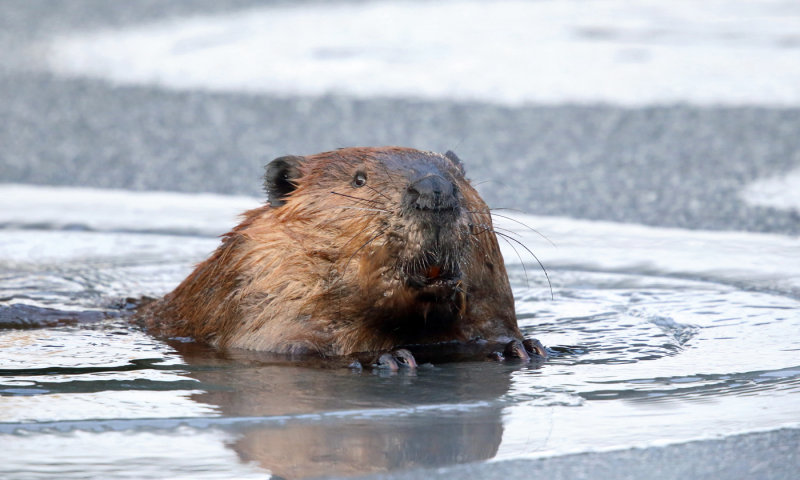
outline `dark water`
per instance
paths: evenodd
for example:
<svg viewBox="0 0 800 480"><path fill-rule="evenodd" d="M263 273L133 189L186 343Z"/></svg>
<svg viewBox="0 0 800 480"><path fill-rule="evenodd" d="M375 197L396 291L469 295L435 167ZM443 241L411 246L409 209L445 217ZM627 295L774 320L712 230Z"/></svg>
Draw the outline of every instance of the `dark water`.
<svg viewBox="0 0 800 480"><path fill-rule="evenodd" d="M526 334L540 338L555 354L546 364L475 362L424 366L415 372L359 371L276 365L255 352L222 352L191 343L158 341L125 323L124 297L161 294L172 288L218 241L200 236L56 230L6 230L0 230L0 445L2 478L264 478L267 472L289 478L361 474L498 459L654 444L795 425L800 415L800 303L791 297L714 282L677 278L648 271L600 272L577 268L551 268L554 300L542 274L510 265L521 326ZM31 323L47 323L49 328L26 328Z"/></svg>

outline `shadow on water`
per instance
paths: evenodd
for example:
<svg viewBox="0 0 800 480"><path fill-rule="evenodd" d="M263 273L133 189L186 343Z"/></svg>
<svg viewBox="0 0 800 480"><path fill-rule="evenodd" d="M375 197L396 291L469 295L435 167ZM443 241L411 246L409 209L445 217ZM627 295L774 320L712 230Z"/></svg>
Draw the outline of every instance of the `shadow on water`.
<svg viewBox="0 0 800 480"><path fill-rule="evenodd" d="M15 329L38 328L69 326L78 326L84 324L93 324L98 322L123 316L123 312L112 310L84 310L68 311L52 308L17 303L9 305L0 305L0 329Z"/></svg>
<svg viewBox="0 0 800 480"><path fill-rule="evenodd" d="M224 417L283 418L279 425L246 425L231 447L244 462L256 462L265 469L288 478L301 478L328 475L351 475L485 460L495 457L503 435L502 404L497 401L508 393L513 367L483 363L424 365L419 372L314 368L288 365L271 356L245 351L220 352L195 344L172 343L189 367L189 375L205 386L204 391L191 397L198 402L215 405Z"/></svg>

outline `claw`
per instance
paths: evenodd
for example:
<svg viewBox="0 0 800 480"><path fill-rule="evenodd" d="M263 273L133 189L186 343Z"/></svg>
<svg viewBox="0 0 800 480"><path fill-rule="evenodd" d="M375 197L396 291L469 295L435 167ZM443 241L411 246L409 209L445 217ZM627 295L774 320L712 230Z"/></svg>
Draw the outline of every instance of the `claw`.
<svg viewBox="0 0 800 480"><path fill-rule="evenodd" d="M505 359L502 353L497 351L493 352L491 352L487 357L491 360L497 361L499 362L504 360Z"/></svg>
<svg viewBox="0 0 800 480"><path fill-rule="evenodd" d="M508 358L518 358L524 361L530 360L530 357L524 346L522 342L518 340L513 340L507 343L504 350L504 356Z"/></svg>
<svg viewBox="0 0 800 480"><path fill-rule="evenodd" d="M399 349L392 352L392 356L399 366L404 366L413 369L417 368L417 363L414 357L410 351L406 349Z"/></svg>
<svg viewBox="0 0 800 480"><path fill-rule="evenodd" d="M362 370L363 368L362 364L357 360L355 360L349 364L348 367L349 368L353 370Z"/></svg>
<svg viewBox="0 0 800 480"><path fill-rule="evenodd" d="M548 357L547 351L540 341L536 339L524 339L523 344L525 349L529 354L538 356L544 358Z"/></svg>

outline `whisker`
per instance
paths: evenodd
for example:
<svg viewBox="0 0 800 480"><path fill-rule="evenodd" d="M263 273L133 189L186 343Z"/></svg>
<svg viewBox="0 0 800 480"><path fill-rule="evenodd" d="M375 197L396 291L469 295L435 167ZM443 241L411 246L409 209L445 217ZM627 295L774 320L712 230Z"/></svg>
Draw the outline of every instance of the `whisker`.
<svg viewBox="0 0 800 480"><path fill-rule="evenodd" d="M482 230L474 232L470 231L470 234L474 236L480 235L487 232L493 232L493 230L491 226L484 224L470 224L471 227L479 227L483 228Z"/></svg>
<svg viewBox="0 0 800 480"><path fill-rule="evenodd" d="M498 180L488 179L487 180L483 180L478 182L472 183L474 182L470 182L474 188L475 187L487 183L495 183L504 187L507 187L507 184Z"/></svg>
<svg viewBox="0 0 800 480"><path fill-rule="evenodd" d="M522 222L509 216L497 214L498 213L490 212L491 215L506 219L521 225L527 228L545 240L549 243L554 247L557 245L548 237L537 230Z"/></svg>
<svg viewBox="0 0 800 480"><path fill-rule="evenodd" d="M381 204L379 203L382 203L376 200L364 198L333 191L330 191L330 193L359 201Z"/></svg>
<svg viewBox="0 0 800 480"><path fill-rule="evenodd" d="M527 269L524 262L521 257L519 253L512 243L511 243L506 235L499 234L499 238L501 238L507 242L510 247L514 250L519 260L524 272L526 281L526 287L530 289L529 279L527 273Z"/></svg>
<svg viewBox="0 0 800 480"><path fill-rule="evenodd" d="M365 186L371 190L387 199L387 200L391 202L391 199L383 193L379 191L370 185L368 184L363 185Z"/></svg>
<svg viewBox="0 0 800 480"><path fill-rule="evenodd" d="M523 210L515 208L509 207L493 207L488 209L491 211L499 210L508 211L524 214L525 213Z"/></svg>
<svg viewBox="0 0 800 480"><path fill-rule="evenodd" d="M522 247L536 260L540 267L543 271L546 277L550 291L551 295L551 300L554 300L554 296L552 286L549 275L546 269L542 263L539 259L528 247L518 240L514 238L500 232L495 232L496 234L515 242Z"/></svg>
<svg viewBox="0 0 800 480"><path fill-rule="evenodd" d="M326 208L335 209L347 209L365 211L376 212L391 213L390 211L385 209L371 208L360 207L348 206L334 206L332 207L328 207Z"/></svg>
<svg viewBox="0 0 800 480"><path fill-rule="evenodd" d="M523 226L535 233L553 246L557 247L555 243L545 235L537 230L522 222L512 217L495 213L494 212L495 209L490 208L488 212L482 211L470 211L470 213L483 214L487 213L492 216L500 217L518 224ZM523 213L519 210L509 209L505 208L501 208L500 210L511 210Z"/></svg>
<svg viewBox="0 0 800 480"><path fill-rule="evenodd" d="M493 226L492 229L496 231L500 230L504 232L509 235L513 235L517 237L521 237L519 233L515 231L510 229L506 229L501 227Z"/></svg>

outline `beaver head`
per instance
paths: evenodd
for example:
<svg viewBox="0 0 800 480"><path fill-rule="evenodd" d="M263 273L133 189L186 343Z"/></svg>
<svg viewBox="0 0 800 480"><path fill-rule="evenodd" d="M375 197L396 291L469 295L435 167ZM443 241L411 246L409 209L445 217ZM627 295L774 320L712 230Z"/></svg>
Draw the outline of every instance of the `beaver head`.
<svg viewBox="0 0 800 480"><path fill-rule="evenodd" d="M284 221L312 226L330 244L338 246L338 252L331 252L338 273L343 279L354 275L365 290L379 290L384 297L392 297L402 292L419 300L437 301L453 294L463 280L463 265L471 245L470 230L474 211L484 212L488 210L464 177L464 168L457 156L451 152L444 155L402 148L372 149L340 149L310 157L282 157L272 161L267 167L265 182L270 204Z"/></svg>

